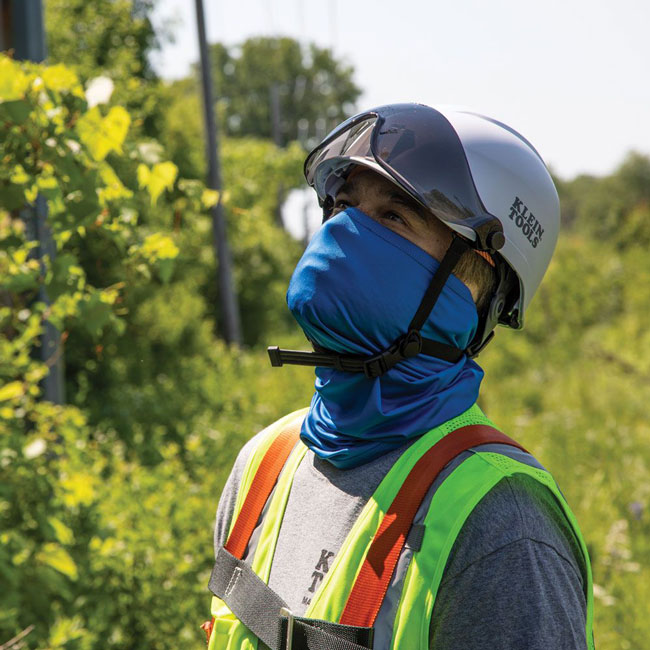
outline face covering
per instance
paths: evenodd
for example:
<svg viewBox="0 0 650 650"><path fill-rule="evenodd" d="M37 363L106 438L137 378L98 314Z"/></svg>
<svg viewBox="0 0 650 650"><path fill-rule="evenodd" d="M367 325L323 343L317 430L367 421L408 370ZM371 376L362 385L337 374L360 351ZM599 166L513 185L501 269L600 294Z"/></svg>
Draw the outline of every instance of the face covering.
<svg viewBox="0 0 650 650"><path fill-rule="evenodd" d="M406 330L440 262L419 247L356 209L349 208L326 221L312 238L292 276L287 294L289 308L308 338L322 348L345 354L374 355L385 349ZM320 367L316 369L315 393L301 431L301 439L315 454L342 469L354 467L373 460L465 411L476 401L483 372L475 362L464 356L456 364L421 354L400 362L381 377L370 379L364 375ZM423 337L465 349L473 338L478 325L478 316L469 288L451 274L421 332Z"/></svg>

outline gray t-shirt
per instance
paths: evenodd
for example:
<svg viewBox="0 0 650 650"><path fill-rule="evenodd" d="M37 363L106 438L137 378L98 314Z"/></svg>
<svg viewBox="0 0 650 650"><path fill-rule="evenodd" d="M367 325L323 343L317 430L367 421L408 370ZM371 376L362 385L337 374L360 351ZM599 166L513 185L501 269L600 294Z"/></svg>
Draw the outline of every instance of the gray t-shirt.
<svg viewBox="0 0 650 650"><path fill-rule="evenodd" d="M438 650L539 650L582 650L587 647L585 635L586 603L584 592L586 572L575 536L553 496L533 479L518 475L500 481L474 509L460 532L450 555L436 598L431 623L431 648ZM356 519L380 482L406 447L404 447L354 469L340 470L308 451L296 472L279 535L270 576L269 584L298 616L304 613ZM243 446L220 498L214 537L215 550L225 542L235 504L236 494L248 456L258 440L257 436Z"/></svg>

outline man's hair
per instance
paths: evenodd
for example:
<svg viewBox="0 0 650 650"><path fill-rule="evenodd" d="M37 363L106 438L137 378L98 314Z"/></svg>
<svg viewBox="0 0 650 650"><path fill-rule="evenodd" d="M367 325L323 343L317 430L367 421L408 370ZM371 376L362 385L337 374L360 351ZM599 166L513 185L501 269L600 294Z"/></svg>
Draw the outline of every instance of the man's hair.
<svg viewBox="0 0 650 650"><path fill-rule="evenodd" d="M453 272L458 278L466 284L471 284L475 286L477 290L476 306L479 316L489 307L490 301L496 289L497 277L496 269L487 262L487 260L473 250L468 250L462 255Z"/></svg>

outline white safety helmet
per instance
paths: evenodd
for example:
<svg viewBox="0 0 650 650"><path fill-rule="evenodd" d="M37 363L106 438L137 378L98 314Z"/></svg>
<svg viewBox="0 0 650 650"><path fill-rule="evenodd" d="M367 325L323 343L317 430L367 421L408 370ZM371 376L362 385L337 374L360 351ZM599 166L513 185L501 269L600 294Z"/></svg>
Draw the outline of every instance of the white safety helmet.
<svg viewBox="0 0 650 650"><path fill-rule="evenodd" d="M475 348L476 353L486 344L496 323L515 328L522 327L524 314L547 269L556 244L560 222L559 199L551 177L541 157L531 143L513 129L495 119L466 110L417 104L395 104L375 108L356 115L335 128L309 155L305 163L305 175L308 182L315 189L324 208L324 219L329 217L333 198L353 165L364 165L388 178L451 228L472 242L473 247L490 253L499 271L499 281Z"/></svg>

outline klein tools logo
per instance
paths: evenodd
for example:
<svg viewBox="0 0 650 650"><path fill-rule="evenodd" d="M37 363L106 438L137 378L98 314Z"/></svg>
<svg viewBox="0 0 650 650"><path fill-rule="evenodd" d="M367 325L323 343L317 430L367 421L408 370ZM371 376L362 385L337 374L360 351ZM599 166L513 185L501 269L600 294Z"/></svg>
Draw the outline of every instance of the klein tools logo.
<svg viewBox="0 0 650 650"><path fill-rule="evenodd" d="M536 248L543 238L544 230L534 215L522 201L519 197L515 197L514 201L510 209L509 217L522 232L533 248Z"/></svg>
<svg viewBox="0 0 650 650"><path fill-rule="evenodd" d="M322 548L320 558L311 577L312 577L312 583L308 590L312 594L314 593L328 571L329 569L329 563L335 554L325 549ZM304 596L302 600L302 604L309 605L311 602L311 597Z"/></svg>

